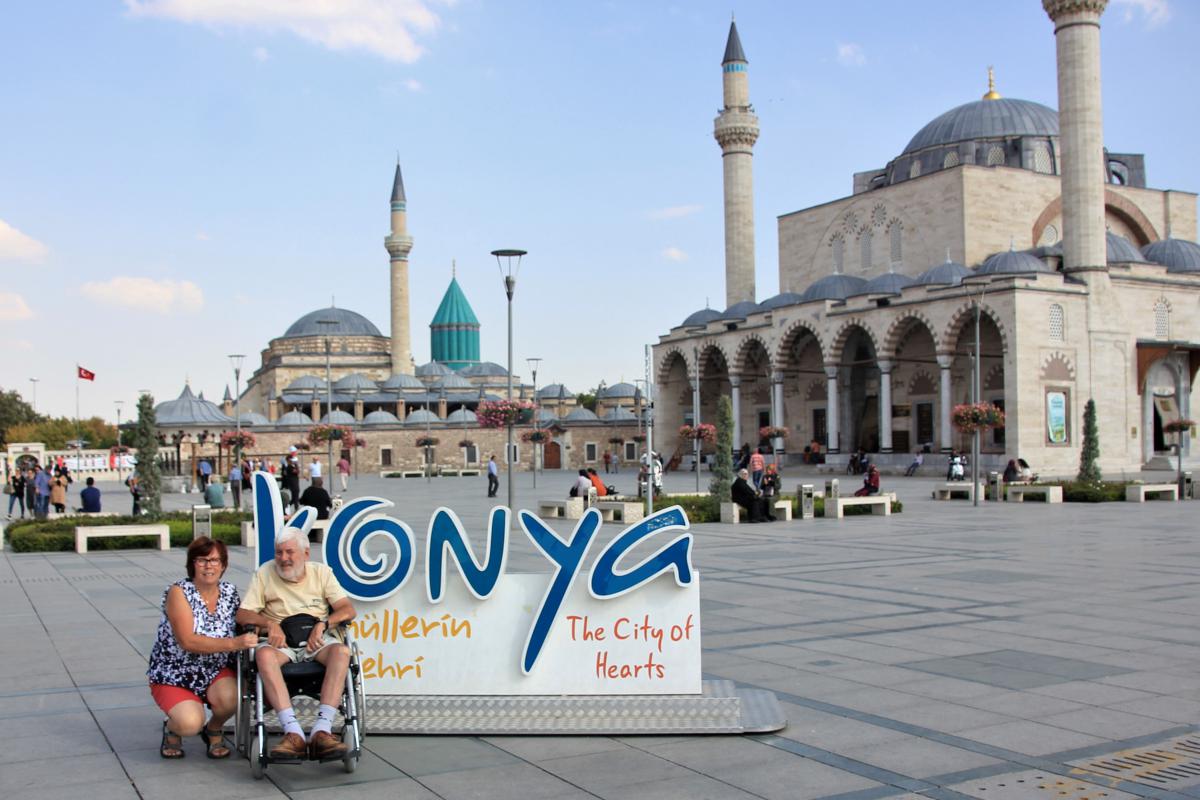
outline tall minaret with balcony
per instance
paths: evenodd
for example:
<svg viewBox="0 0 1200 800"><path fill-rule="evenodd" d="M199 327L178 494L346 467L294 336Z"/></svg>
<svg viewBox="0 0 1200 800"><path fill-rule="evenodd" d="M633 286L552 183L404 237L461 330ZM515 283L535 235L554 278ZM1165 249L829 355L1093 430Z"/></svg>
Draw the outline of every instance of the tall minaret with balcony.
<svg viewBox="0 0 1200 800"><path fill-rule="evenodd" d="M752 164L752 149L759 135L758 120L749 101L747 68L748 64L740 40L735 22L731 22L726 48L722 64L724 107L714 121L714 135L722 150L724 183L726 298L727 307L739 302L755 300L755 266Z"/></svg>
<svg viewBox="0 0 1200 800"><path fill-rule="evenodd" d="M390 204L391 212L391 231L384 241L390 258L391 339L391 374L414 374L415 368L411 349L409 284L408 275L408 257L413 245L413 239L407 234L406 217L406 198L399 161L397 161Z"/></svg>

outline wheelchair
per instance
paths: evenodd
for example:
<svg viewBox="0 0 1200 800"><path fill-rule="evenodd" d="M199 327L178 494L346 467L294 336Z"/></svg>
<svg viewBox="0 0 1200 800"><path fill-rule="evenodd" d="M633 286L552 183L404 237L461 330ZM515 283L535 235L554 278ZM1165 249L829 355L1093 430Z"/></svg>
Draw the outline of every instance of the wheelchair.
<svg viewBox="0 0 1200 800"><path fill-rule="evenodd" d="M235 750L249 760L254 778L262 779L268 766L273 763L300 764L306 759L282 759L270 757L265 715L266 711L262 678L257 669L254 650L240 652L237 659L237 676L239 699L235 714ZM341 760L345 772L354 773L362 754L366 730L366 701L359 649L351 637L349 626L344 623L339 626L344 644L351 650L346 682L338 708L343 718L342 729L333 731L348 748L344 756L326 759L322 761ZM305 697L319 702L326 667L315 661L284 664L281 669L290 697Z"/></svg>

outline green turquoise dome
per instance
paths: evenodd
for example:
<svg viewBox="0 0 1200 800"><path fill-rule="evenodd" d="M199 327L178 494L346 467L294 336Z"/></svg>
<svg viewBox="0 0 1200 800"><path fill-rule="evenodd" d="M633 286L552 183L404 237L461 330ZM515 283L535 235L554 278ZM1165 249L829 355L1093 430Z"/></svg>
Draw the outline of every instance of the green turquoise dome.
<svg viewBox="0 0 1200 800"><path fill-rule="evenodd" d="M430 324L432 360L456 369L478 363L480 359L480 324L456 279L452 279Z"/></svg>

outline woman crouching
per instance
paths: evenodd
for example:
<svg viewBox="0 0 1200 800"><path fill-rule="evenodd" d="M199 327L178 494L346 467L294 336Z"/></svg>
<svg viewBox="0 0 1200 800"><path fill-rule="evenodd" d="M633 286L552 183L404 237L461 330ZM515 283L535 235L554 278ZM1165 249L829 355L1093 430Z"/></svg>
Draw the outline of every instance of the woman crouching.
<svg viewBox="0 0 1200 800"><path fill-rule="evenodd" d="M228 552L223 542L200 536L188 546L186 568L188 577L169 586L162 601L162 614L147 673L153 698L167 716L163 724L160 754L165 759L183 758L182 736L202 734L209 759L227 758L231 751L224 741L223 726L236 710L237 698L236 676L231 666L233 652L255 647L259 641L254 633L235 635L235 617L241 598L234 585L221 579L228 567ZM205 725L205 704L211 709L211 716Z"/></svg>

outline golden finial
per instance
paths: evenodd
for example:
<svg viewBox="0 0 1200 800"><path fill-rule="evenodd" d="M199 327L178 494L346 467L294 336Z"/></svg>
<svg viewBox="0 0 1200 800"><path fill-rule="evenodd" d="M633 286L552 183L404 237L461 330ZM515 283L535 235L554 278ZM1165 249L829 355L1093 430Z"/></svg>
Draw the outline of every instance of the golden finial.
<svg viewBox="0 0 1200 800"><path fill-rule="evenodd" d="M988 66L988 92L983 95L981 99L988 100L996 100L1001 99L1001 95L997 92L995 88L994 71L992 66Z"/></svg>

